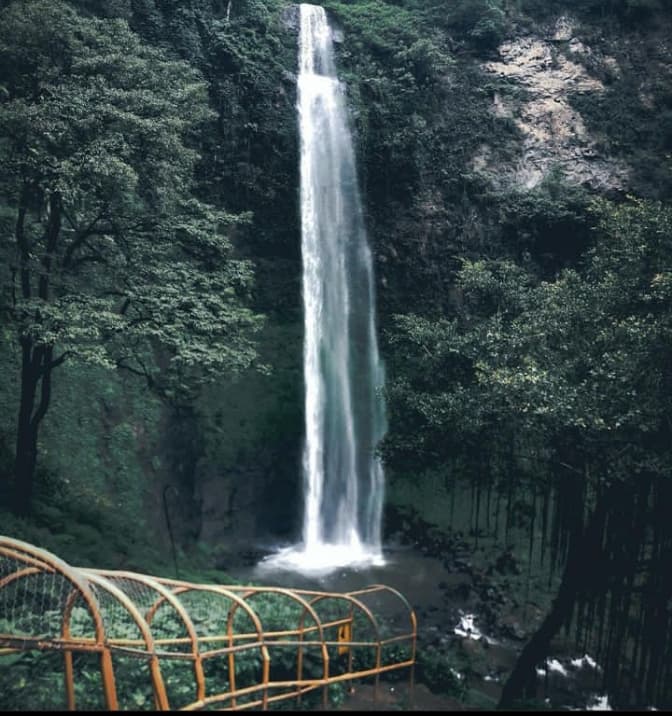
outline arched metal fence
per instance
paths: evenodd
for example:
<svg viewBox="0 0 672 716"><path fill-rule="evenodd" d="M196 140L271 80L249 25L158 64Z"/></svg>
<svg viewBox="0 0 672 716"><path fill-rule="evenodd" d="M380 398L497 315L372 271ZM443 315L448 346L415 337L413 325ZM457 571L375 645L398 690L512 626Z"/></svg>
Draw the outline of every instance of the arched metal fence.
<svg viewBox="0 0 672 716"><path fill-rule="evenodd" d="M163 710L266 709L279 702L298 701L314 692L320 693L322 707L326 707L330 688L339 683L348 686L361 679L379 680L382 673L406 669L412 687L417 635L416 615L404 597L391 587L375 585L346 593L254 586L198 584L128 572L74 568L47 551L15 539L0 538L0 708L135 709L141 708Z"/></svg>

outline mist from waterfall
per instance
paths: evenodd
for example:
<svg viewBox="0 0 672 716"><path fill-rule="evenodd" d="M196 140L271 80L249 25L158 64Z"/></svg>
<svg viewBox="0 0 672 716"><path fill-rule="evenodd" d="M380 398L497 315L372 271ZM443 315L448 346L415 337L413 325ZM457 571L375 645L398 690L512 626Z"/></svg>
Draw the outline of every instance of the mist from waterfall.
<svg viewBox="0 0 672 716"><path fill-rule="evenodd" d="M302 543L276 554L270 562L305 571L323 571L346 565L382 564L381 527L384 486L383 466L375 451L386 430L385 404L381 392L385 376L378 350L375 320L375 290L371 252L368 246L357 179L353 145L347 119L344 86L336 77L331 30L323 7L300 4L300 24L298 94L301 154L301 207L304 319L305 441L303 460L304 486L304 509Z"/></svg>

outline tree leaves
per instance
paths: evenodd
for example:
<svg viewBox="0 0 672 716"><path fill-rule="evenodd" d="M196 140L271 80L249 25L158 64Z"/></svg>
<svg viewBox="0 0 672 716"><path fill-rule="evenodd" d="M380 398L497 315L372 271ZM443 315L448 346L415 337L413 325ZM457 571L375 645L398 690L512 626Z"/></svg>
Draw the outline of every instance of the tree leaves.
<svg viewBox="0 0 672 716"><path fill-rule="evenodd" d="M458 279L464 295L464 308L456 319L432 321L415 316L399 316L391 341L398 356L395 373L403 376L389 387L394 434L395 420L422 427L413 447L422 455L426 444L440 444L439 435L444 435L444 451L431 453L440 461L460 448L460 442L484 434L496 435L517 430L548 443L551 436L570 432L581 437L579 447L608 472L615 470L609 445L621 451L624 443L646 448L662 464L670 464L668 441L650 442L649 434L665 434L671 419L668 396L670 388L669 352L672 347L669 267L672 263L672 210L659 203L638 201L617 205L602 201L591 206L598 239L586 255L582 270L565 270L553 281L538 282L521 267L506 261L466 261ZM631 451L628 463L623 457L617 471L625 478L641 457L641 451ZM390 453L408 451L408 445L395 447L394 436L387 442Z"/></svg>
<svg viewBox="0 0 672 716"><path fill-rule="evenodd" d="M150 366L162 364L164 385L190 386L218 371L237 371L254 362L253 334L261 320L243 305L252 290L252 265L234 258L229 232L249 220L249 215L235 216L200 202L193 194L192 175L199 154L189 145L192 132L215 115L208 106L206 85L192 66L172 60L131 32L125 20L103 20L81 16L61 1L32 0L11 4L3 10L0 33L0 64L7 78L7 98L0 106L0 132L7 139L0 146L0 196L14 217L5 228L13 230L17 215L22 217L21 234L1 245L12 271L3 275L5 306L19 334L42 346L58 345L63 352L102 365L123 367L143 375L156 386L161 372ZM63 215L49 245L50 197L56 196Z"/></svg>

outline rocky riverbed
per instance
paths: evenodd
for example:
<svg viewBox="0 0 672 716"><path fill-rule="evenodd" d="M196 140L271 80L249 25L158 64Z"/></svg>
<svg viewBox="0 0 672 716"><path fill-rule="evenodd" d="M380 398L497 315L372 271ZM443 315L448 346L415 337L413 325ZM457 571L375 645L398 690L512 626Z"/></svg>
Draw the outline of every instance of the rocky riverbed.
<svg viewBox="0 0 672 716"><path fill-rule="evenodd" d="M526 569L511 548L498 547L486 539L440 531L409 512L397 510L387 522L393 525L386 538L386 565L358 570L339 570L323 576L306 576L290 572L270 571L254 566L233 568L234 577L259 583L338 591L346 591L376 583L384 583L400 591L414 608L418 621L418 650L414 687L411 693L405 675L381 681L377 694L372 684L358 684L340 707L345 710L473 710L494 708L499 700L502 687L526 641L540 625L553 594L554 581L547 574ZM599 692L600 667L590 655L577 654L571 647L559 643L544 668L538 668L538 703L553 708L579 709L608 707L608 699Z"/></svg>

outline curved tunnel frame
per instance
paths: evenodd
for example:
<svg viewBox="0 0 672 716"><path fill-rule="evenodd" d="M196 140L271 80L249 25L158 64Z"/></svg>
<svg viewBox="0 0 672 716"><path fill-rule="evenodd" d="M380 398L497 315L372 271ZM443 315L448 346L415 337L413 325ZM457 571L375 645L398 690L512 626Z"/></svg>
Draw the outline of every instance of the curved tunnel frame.
<svg viewBox="0 0 672 716"><path fill-rule="evenodd" d="M270 703L300 698L309 692L322 688L322 706L327 707L328 685L373 677L377 696L381 673L407 668L412 689L417 639L417 617L405 597L395 589L379 584L344 593L275 587L199 584L124 571L73 568L53 554L22 541L0 536L0 559L12 560L16 568L0 580L0 618L2 614L2 590L25 578L41 574L59 575L67 585L59 634L53 636L0 633L0 654L43 649L63 652L65 697L68 710L76 710L73 659L75 653L99 653L103 695L107 710L119 710L113 655L131 655L147 661L155 710L172 710L161 665L176 660L192 662L194 686L193 700L179 707L184 710L219 708L234 710L268 708ZM225 632L200 634L185 600L196 597L207 601L224 600L227 611ZM370 596L393 598L407 618L407 626L392 636L381 637L381 616L365 602ZM292 608L299 618L285 629L264 628L263 619L253 605L270 596ZM116 638L102 598L121 608L137 629L138 638ZM226 657L229 688L209 695L205 663L216 657ZM249 651L259 658L261 678L251 685L238 685L236 675L237 657ZM186 635L162 638L154 633L152 623L160 608L170 608ZM289 650L295 650L293 679L273 680L270 675L275 652ZM73 636L71 629L72 608L82 600L93 624L89 636ZM319 676L305 676L305 650L310 648L319 655ZM410 656L385 657L385 647L394 644L407 645ZM353 658L355 648L372 654L374 665L356 666ZM127 592L132 586L138 589L152 604L138 604ZM240 613L250 627L238 633L233 624ZM325 604L339 604L339 614L319 614ZM343 657L340 670L332 669L333 651ZM364 635L354 640L354 623Z"/></svg>

